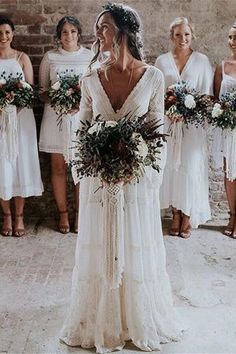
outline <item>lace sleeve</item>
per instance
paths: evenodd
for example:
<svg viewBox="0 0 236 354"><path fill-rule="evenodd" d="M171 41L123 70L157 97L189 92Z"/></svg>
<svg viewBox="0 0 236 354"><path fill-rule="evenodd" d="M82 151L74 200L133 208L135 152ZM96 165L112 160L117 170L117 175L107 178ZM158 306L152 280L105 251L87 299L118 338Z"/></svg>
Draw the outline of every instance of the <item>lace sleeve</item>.
<svg viewBox="0 0 236 354"><path fill-rule="evenodd" d="M81 122L90 121L91 121L93 116L92 105L92 99L89 93L88 87L87 86L85 80L82 80L81 87L81 95L80 108L78 116L79 123L78 128L80 131L81 127ZM74 182L74 184L77 184L80 180L76 170L76 168L72 163L72 167L71 169L72 175ZM79 138L78 134L76 139L80 139Z"/></svg>
<svg viewBox="0 0 236 354"><path fill-rule="evenodd" d="M79 120L80 122L91 121L92 119L93 114L92 109L92 99L89 93L88 86L87 88L86 80L82 80L81 87L81 98L79 114Z"/></svg>
<svg viewBox="0 0 236 354"><path fill-rule="evenodd" d="M48 53L46 53L43 58L40 64L39 71L39 81L40 91L43 92L47 91L49 87L50 83L50 64L48 56Z"/></svg>
<svg viewBox="0 0 236 354"><path fill-rule="evenodd" d="M162 73L158 69L157 79L155 83L153 93L150 100L149 107L149 111L147 119L150 120L158 120L161 125L159 129L160 133L163 133L164 129L164 78ZM158 156L158 164L160 167L160 172L158 172L153 169L148 173L148 177L150 180L151 184L150 184L152 188L159 188L162 182L163 176L164 167L166 162L166 144L167 143L163 142L163 147L162 147Z"/></svg>

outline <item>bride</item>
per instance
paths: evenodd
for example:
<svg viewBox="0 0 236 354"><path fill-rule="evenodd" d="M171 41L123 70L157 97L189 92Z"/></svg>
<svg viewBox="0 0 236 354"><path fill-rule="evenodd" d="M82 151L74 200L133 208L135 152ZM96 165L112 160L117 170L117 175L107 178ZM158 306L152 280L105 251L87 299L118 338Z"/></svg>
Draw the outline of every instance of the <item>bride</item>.
<svg viewBox="0 0 236 354"><path fill-rule="evenodd" d="M160 349L160 344L179 339L181 332L175 319L171 291L165 263L165 251L161 226L159 199L159 189L163 174L147 168L146 173L138 183L134 181L123 185L124 205L120 223L105 211L104 202L108 194L98 186L102 185L98 178L84 178L81 182L81 196L80 229L77 243L75 264L73 273L72 294L70 309L61 334L61 340L68 345L89 348L96 347L97 353L104 353L123 348L127 340L131 340L141 350L148 351ZM93 70L82 80L82 97L80 109L80 119L93 121L99 113L105 120L118 120L128 114L134 117L141 116L147 113L147 119L163 120L163 101L164 91L163 76L157 68L147 65L143 60L140 20L136 12L128 6L117 4L107 4L98 16L95 26L96 41L95 45L96 53L92 63L101 57L104 52L110 56L102 64L101 69ZM163 147L160 164L163 170L165 157L165 148ZM120 233L109 232L115 229L114 225L118 226Z"/></svg>

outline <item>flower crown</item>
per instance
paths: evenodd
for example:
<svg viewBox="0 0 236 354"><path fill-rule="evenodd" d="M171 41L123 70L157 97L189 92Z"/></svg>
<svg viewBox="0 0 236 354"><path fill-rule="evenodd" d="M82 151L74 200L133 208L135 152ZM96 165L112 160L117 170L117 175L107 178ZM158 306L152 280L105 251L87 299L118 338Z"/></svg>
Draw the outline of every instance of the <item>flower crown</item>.
<svg viewBox="0 0 236 354"><path fill-rule="evenodd" d="M120 28L124 27L128 28L131 32L135 33L139 32L140 28L140 25L136 22L129 9L124 8L123 5L119 4L111 3L105 4L107 5L102 6L104 10L110 12L115 22Z"/></svg>

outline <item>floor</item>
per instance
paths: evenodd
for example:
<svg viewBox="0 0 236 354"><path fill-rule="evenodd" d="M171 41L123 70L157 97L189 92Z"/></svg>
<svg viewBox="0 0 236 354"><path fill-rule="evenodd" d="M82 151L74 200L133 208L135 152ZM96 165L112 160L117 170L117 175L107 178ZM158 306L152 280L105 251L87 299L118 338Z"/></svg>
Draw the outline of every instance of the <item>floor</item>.
<svg viewBox="0 0 236 354"><path fill-rule="evenodd" d="M74 259L74 252L76 240L76 234L63 235L53 230L53 225L38 222L27 227L27 233L23 238L0 237L0 354L43 354L94 353L94 350L83 350L79 348L69 348L58 341L59 332L65 315L70 293L71 276ZM167 266L171 281L176 305L188 329L181 342L162 345L162 353L234 354L236 350L236 241L223 235L220 226L210 224L194 231L188 240L164 235L167 253ZM121 354L141 353L129 343Z"/></svg>

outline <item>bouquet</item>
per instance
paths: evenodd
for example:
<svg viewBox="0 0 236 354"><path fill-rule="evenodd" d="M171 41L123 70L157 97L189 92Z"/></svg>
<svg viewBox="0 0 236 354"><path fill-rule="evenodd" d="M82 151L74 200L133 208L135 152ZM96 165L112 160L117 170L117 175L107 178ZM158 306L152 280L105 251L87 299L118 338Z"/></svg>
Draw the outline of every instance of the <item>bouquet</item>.
<svg viewBox="0 0 236 354"><path fill-rule="evenodd" d="M89 176L96 177L100 177L102 181L108 184L115 184L129 181L134 178L138 179L143 175L145 166L150 166L159 172L158 156L165 140L165 134L159 134L158 129L162 124L156 121L146 121L146 114L142 117L130 118L127 115L117 121L103 121L99 114L92 125L89 121L81 122L82 127L77 133L79 137L76 147L75 159L72 163L76 170L77 177Z"/></svg>
<svg viewBox="0 0 236 354"><path fill-rule="evenodd" d="M189 88L186 82L182 82L170 86L167 90L165 97L165 104L166 114L172 122L179 122L181 121L188 127L189 124L194 124L196 127L204 125L206 121L208 121L211 113L212 103L212 99L210 96L201 94L195 90Z"/></svg>
<svg viewBox="0 0 236 354"><path fill-rule="evenodd" d="M210 121L212 125L220 128L224 130L225 129L229 129L233 130L236 126L236 90L232 90L222 95L219 101L215 103L212 109Z"/></svg>
<svg viewBox="0 0 236 354"><path fill-rule="evenodd" d="M48 92L49 97L51 106L59 117L58 124L61 125L62 121L62 115L67 114L74 109L78 109L80 104L81 94L80 81L81 75L75 75L72 70L67 70L58 75L58 80L51 87Z"/></svg>
<svg viewBox="0 0 236 354"><path fill-rule="evenodd" d="M30 108L36 99L37 95L37 91L35 87L33 87L23 80L23 76L21 73L17 73L14 77L12 73L7 76L5 72L3 72L0 77L0 109L1 113L0 120L0 158L5 158L12 162L15 161L18 154L18 140L17 127L18 123L17 116L17 108L23 108L25 107Z"/></svg>
<svg viewBox="0 0 236 354"><path fill-rule="evenodd" d="M36 87L32 87L31 85L24 81L21 73L19 73L14 77L13 74L9 74L7 77L5 72L3 72L0 77L0 110L4 109L7 105L14 105L19 108L23 108L25 107L30 108L36 99L37 97L37 91Z"/></svg>

